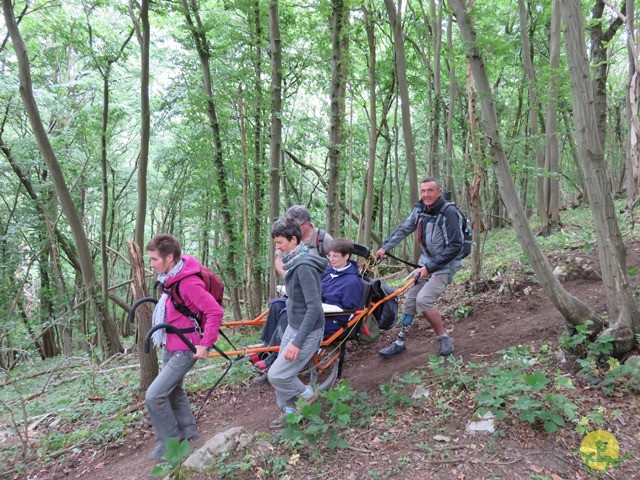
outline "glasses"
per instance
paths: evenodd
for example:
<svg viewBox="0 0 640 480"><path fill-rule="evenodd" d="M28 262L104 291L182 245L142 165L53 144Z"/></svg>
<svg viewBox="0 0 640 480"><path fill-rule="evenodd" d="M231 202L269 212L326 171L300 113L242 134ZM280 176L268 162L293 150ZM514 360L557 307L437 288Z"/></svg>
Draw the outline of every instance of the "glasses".
<svg viewBox="0 0 640 480"><path fill-rule="evenodd" d="M328 258L339 258L346 257L347 255L335 252L332 252L328 254Z"/></svg>

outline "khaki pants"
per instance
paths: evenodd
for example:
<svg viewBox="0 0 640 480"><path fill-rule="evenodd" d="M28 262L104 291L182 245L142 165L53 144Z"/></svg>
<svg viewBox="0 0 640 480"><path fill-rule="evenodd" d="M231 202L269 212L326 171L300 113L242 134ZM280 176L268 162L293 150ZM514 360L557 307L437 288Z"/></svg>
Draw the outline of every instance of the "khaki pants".
<svg viewBox="0 0 640 480"><path fill-rule="evenodd" d="M418 313L426 311L430 311L434 309L435 302L444 291L446 287L450 282L452 275L446 273L441 274L436 274L432 275L425 280L418 282L408 290L403 306L403 313L414 316Z"/></svg>

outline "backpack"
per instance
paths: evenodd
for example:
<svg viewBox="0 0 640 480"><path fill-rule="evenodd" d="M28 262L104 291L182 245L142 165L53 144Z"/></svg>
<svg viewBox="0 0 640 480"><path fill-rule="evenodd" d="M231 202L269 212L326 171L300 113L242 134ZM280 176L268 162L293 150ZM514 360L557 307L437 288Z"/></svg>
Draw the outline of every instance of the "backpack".
<svg viewBox="0 0 640 480"><path fill-rule="evenodd" d="M364 344L370 344L374 343L379 339L381 335L380 328L374 316L368 316L363 322L360 330L358 334L358 339L359 343Z"/></svg>
<svg viewBox="0 0 640 480"><path fill-rule="evenodd" d="M324 247L324 238L326 233L324 229L319 228L318 233L316 239L316 248L318 252L318 254L322 257L326 257L326 253Z"/></svg>
<svg viewBox="0 0 640 480"><path fill-rule="evenodd" d="M435 225L438 225L442 230L443 224L444 212L451 206L455 207L461 218L461 224L463 235L463 242L461 250L459 254L456 258L456 260L461 260L467 257L471 253L473 242L473 231L464 212L453 202L449 201L445 201L436 218ZM422 223L426 214L422 213L418 224L418 231L421 232L423 227ZM417 240L421 243L421 236L419 233Z"/></svg>
<svg viewBox="0 0 640 480"><path fill-rule="evenodd" d="M461 260L467 257L471 253L473 242L473 231L467 218L465 214L455 203L450 201L446 201L444 205L439 214L439 216L444 216L445 211L449 206L453 206L457 210L461 217L462 228L463 234L463 243L462 248L460 253L456 259Z"/></svg>
<svg viewBox="0 0 640 480"><path fill-rule="evenodd" d="M396 322L398 314L398 301L397 296L386 301L378 308L374 311L373 315L377 321L378 325L381 330L390 330ZM385 282L384 281L380 281L378 289L374 289L372 299L373 303L378 301L394 292L394 289Z"/></svg>
<svg viewBox="0 0 640 480"><path fill-rule="evenodd" d="M205 266L201 265L199 272L193 274L200 277L204 283L205 290L209 292L220 306L222 306L224 288L224 284L215 273ZM200 312L192 312L185 304L179 292L179 287L182 280L180 280L169 289L168 293L175 309L183 315L196 320L202 332L204 329L204 320Z"/></svg>

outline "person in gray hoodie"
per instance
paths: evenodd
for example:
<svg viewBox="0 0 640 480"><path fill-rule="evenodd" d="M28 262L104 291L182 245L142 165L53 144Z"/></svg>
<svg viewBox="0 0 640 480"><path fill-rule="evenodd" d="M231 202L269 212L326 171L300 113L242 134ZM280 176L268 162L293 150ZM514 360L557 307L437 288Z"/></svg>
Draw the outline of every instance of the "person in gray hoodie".
<svg viewBox="0 0 640 480"><path fill-rule="evenodd" d="M318 393L310 385L306 385L297 377L320 346L323 338L325 321L322 305L320 276L327 266L327 259L309 254L309 248L301 241L301 231L295 220L287 218L277 220L272 226L271 233L277 255L281 256L287 297L286 304L288 325L283 335L278 356L268 371L268 379L276 393L276 401L282 412L280 416L270 423L270 428L286 428L285 416L295 412L295 402L297 398L302 398L306 404L311 404L316 400Z"/></svg>

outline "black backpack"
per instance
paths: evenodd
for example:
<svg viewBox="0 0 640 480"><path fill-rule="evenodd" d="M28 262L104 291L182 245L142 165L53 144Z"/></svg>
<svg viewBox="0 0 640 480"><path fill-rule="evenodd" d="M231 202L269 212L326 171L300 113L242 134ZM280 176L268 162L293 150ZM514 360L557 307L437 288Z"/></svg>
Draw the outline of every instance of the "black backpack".
<svg viewBox="0 0 640 480"><path fill-rule="evenodd" d="M454 202L446 201L438 214L438 218L435 223L442 226L442 219L439 217L443 217L446 209L452 206L458 211L461 217L463 236L463 245L460 253L456 259L461 260L470 255L473 243L473 231L465 214Z"/></svg>
<svg viewBox="0 0 640 480"><path fill-rule="evenodd" d="M373 315L377 321L378 325L381 330L390 330L396 322L398 315L398 301L397 296L388 300L381 305L374 311ZM376 302L393 293L394 289L384 281L376 282L378 288L374 288L372 298L372 302Z"/></svg>
<svg viewBox="0 0 640 480"><path fill-rule="evenodd" d="M326 257L327 252L325 251L324 244L324 238L326 233L324 229L319 228L318 233L316 239L316 248L318 252L318 254L322 257Z"/></svg>

